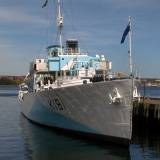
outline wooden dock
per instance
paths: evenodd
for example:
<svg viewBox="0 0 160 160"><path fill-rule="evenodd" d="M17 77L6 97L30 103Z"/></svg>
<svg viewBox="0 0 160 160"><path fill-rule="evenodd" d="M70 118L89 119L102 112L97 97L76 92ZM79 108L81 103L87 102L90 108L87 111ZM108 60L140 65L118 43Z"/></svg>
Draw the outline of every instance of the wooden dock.
<svg viewBox="0 0 160 160"><path fill-rule="evenodd" d="M160 120L160 99L146 97L142 97L140 101L140 103L134 103L133 112L133 117L137 116L140 117L145 118L152 117L154 119Z"/></svg>

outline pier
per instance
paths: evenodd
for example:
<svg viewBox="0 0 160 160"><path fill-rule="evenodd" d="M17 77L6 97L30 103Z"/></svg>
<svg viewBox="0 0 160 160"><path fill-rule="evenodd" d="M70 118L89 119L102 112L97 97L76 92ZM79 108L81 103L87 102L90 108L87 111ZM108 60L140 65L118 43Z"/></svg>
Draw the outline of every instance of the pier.
<svg viewBox="0 0 160 160"><path fill-rule="evenodd" d="M134 121L140 124L144 125L144 123L150 123L151 125L155 125L156 122L160 124L160 79L150 78L141 78L140 83L139 89L141 94L140 102L134 102L133 107L133 121ZM160 126L159 124L159 128L160 130ZM153 122L154 124L152 124Z"/></svg>
<svg viewBox="0 0 160 160"><path fill-rule="evenodd" d="M151 116L155 119L156 119L160 120L160 99L146 97L142 97L140 103L134 103L133 111L133 115L135 116L147 118L150 116Z"/></svg>
<svg viewBox="0 0 160 160"><path fill-rule="evenodd" d="M146 97L142 97L140 101L140 103L134 103L133 108L133 126L140 129L151 131L160 131L160 99Z"/></svg>

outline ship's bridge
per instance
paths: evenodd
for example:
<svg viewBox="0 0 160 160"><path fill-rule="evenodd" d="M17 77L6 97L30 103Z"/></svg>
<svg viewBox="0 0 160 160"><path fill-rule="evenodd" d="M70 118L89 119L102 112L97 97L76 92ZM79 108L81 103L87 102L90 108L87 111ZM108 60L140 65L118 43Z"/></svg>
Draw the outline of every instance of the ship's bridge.
<svg viewBox="0 0 160 160"><path fill-rule="evenodd" d="M48 55L51 57L56 57L60 55L80 55L80 48L78 46L78 41L75 39L68 39L66 42L66 49L63 48L65 47L58 45L52 45L47 47Z"/></svg>
<svg viewBox="0 0 160 160"><path fill-rule="evenodd" d="M56 56L60 55L64 53L64 47L62 47L59 45L52 45L47 47L48 55L52 57L58 57Z"/></svg>

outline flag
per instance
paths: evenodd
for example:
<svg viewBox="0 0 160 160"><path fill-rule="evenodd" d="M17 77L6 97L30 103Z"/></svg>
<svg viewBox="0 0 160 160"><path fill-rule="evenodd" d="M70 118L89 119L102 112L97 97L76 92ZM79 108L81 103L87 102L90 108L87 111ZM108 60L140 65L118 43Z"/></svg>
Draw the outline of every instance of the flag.
<svg viewBox="0 0 160 160"><path fill-rule="evenodd" d="M42 8L46 7L46 6L48 2L48 0L46 0L44 4L43 3Z"/></svg>
<svg viewBox="0 0 160 160"><path fill-rule="evenodd" d="M124 43L125 39L128 34L130 30L130 23L129 23L126 28L124 32L121 40L121 44Z"/></svg>

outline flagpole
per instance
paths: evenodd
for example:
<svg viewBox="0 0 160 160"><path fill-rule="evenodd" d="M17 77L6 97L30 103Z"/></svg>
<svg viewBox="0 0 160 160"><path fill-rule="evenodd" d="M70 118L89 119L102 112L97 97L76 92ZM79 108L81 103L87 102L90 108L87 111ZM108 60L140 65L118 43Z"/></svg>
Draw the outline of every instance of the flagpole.
<svg viewBox="0 0 160 160"><path fill-rule="evenodd" d="M129 64L130 72L130 76L134 75L133 74L133 70L132 59L132 38L131 25L131 18L129 15L129 23L130 27L129 34Z"/></svg>

